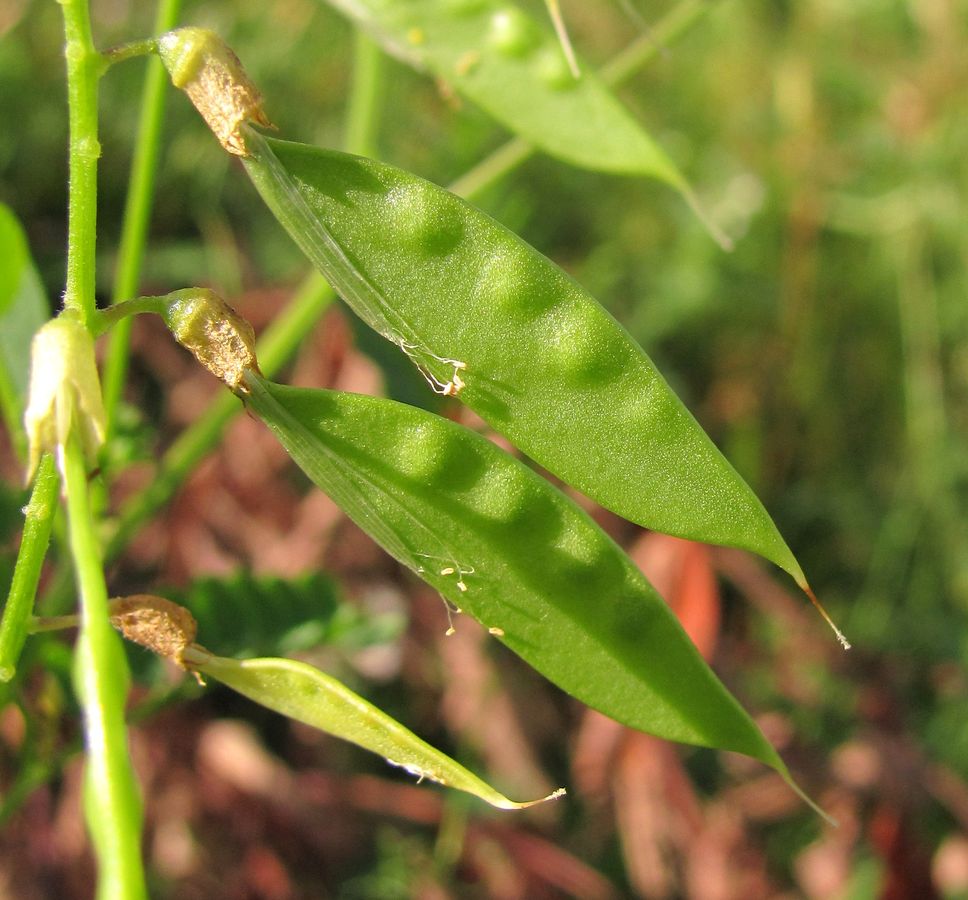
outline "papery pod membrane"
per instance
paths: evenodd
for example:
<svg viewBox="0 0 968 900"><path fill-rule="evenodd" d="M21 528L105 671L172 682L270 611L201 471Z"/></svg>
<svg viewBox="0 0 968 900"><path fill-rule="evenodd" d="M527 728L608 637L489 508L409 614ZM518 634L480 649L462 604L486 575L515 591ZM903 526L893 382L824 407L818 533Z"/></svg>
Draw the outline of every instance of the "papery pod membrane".
<svg viewBox="0 0 968 900"><path fill-rule="evenodd" d="M540 800L524 802L512 801L445 754L437 750L334 678L307 664L290 659L266 658L239 660L217 657L199 648L194 648L186 654L186 660L198 671L222 683L259 704L376 753L420 779L427 779L455 789L467 792L500 809L521 809L564 794L559 790Z"/></svg>
<svg viewBox="0 0 968 900"><path fill-rule="evenodd" d="M372 160L249 134L247 142L252 155L243 161L256 187L290 235L352 308L372 327L402 348L441 392L454 394L538 463L614 512L651 529L699 541L748 549L774 562L805 586L803 572L759 500L718 450L625 329L566 273L500 224L456 196L405 171Z"/></svg>
<svg viewBox="0 0 968 900"><path fill-rule="evenodd" d="M581 76L576 79L557 35L542 21L538 21L507 0L326 0L368 32L388 52L417 69L430 74L489 113L495 120L547 153L570 164L598 171L653 177L686 192L686 180L650 136L588 66L582 66Z"/></svg>
<svg viewBox="0 0 968 900"><path fill-rule="evenodd" d="M623 551L571 500L523 464L474 432L432 414L389 400L330 391L283 387L248 373L246 403L269 426L302 470L390 553L435 588L450 605L471 614L498 639L565 691L620 722L663 738L746 753L774 768L796 789L782 760L754 723L703 660L670 610Z"/></svg>

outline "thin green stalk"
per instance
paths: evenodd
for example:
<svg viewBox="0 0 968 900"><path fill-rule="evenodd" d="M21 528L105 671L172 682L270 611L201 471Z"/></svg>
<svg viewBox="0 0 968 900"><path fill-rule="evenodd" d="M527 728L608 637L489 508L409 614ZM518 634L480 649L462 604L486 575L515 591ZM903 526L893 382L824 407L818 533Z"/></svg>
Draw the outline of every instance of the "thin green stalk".
<svg viewBox="0 0 968 900"><path fill-rule="evenodd" d="M143 313L153 313L164 316L172 301L169 295L138 297L115 304L103 310L97 310L90 323L90 329L95 338L113 326L117 327L128 322L135 315Z"/></svg>
<svg viewBox="0 0 968 900"><path fill-rule="evenodd" d="M0 800L0 828L10 821L30 795L40 786L50 783L62 773L67 763L84 750L83 742L78 738L70 741L58 751L48 754L32 754L28 752L20 757L26 761L19 769ZM177 683L155 689L142 697L130 711L128 717L129 724L136 724L150 720L160 711L192 696L197 689L194 680L184 679Z"/></svg>
<svg viewBox="0 0 968 900"><path fill-rule="evenodd" d="M937 508L940 496L950 493L950 485L946 483L948 472L940 449L948 446L947 434L948 426L946 409L937 295L925 257L923 226L915 225L898 235L895 254L898 282L897 299L902 345L902 366L906 419L905 423L915 488L927 508Z"/></svg>
<svg viewBox="0 0 968 900"><path fill-rule="evenodd" d="M166 93L169 79L162 63L156 56L148 59L141 99L141 111L124 214L111 302L115 304L137 295L153 199L160 148ZM128 370L131 323L127 320L113 330L108 346L102 378L107 424L108 440L113 431L118 407ZM175 28L181 9L182 0L161 0L156 14L155 35Z"/></svg>
<svg viewBox="0 0 968 900"><path fill-rule="evenodd" d="M86 818L98 861L98 898L136 900L147 896L141 859L142 810L140 796L127 748L124 711L129 678L120 639L109 623L107 590L89 497L85 460L78 439L72 433L63 449L62 463L71 552L81 603L81 627L75 650L74 667L75 686L83 708L87 758L84 799Z"/></svg>
<svg viewBox="0 0 968 900"><path fill-rule="evenodd" d="M27 506L23 534L11 586L0 624L0 680L7 682L12 679L28 632L28 627L43 563L47 551L57 499L59 481L53 457L45 453L40 463L30 500Z"/></svg>
<svg viewBox="0 0 968 900"><path fill-rule="evenodd" d="M133 41L107 49L102 54L107 64L112 65L131 59L147 56L158 52L158 39L153 37L146 39ZM156 29L158 24L156 20Z"/></svg>
<svg viewBox="0 0 968 900"><path fill-rule="evenodd" d="M600 75L607 85L614 87L622 85L645 66L653 61L661 52L681 38L705 17L722 0L685 0L671 10L651 28L630 44L601 68Z"/></svg>
<svg viewBox="0 0 968 900"><path fill-rule="evenodd" d="M284 312L266 329L257 345L257 355L262 372L276 374L288 361L301 341L306 337L335 298L336 294L321 275L306 279Z"/></svg>
<svg viewBox="0 0 968 900"><path fill-rule="evenodd" d="M64 298L65 308L77 310L85 323L95 310L95 257L96 235L97 167L100 150L98 138L98 81L106 63L93 45L87 0L61 0L65 25L68 105L69 109L69 191L67 276Z"/></svg>
<svg viewBox="0 0 968 900"><path fill-rule="evenodd" d="M448 190L468 200L478 196L515 170L538 152L534 146L522 138L512 138L448 186Z"/></svg>
<svg viewBox="0 0 968 900"><path fill-rule="evenodd" d="M80 623L80 617L76 614L51 617L34 617L29 624L29 632L32 634L38 634L44 632L65 630L79 627Z"/></svg>
<svg viewBox="0 0 968 900"><path fill-rule="evenodd" d="M115 558L142 524L169 500L196 464L209 453L221 437L225 426L239 410L239 404L226 394L213 404L209 411L184 433L164 457L156 478L122 510L106 552L107 558ZM263 373L270 378L291 355L333 298L332 290L315 270L306 278L289 308L279 317L258 346L258 356ZM651 32L635 41L606 68L609 83L614 86L626 80L639 68L647 64L667 45L680 37L716 4L717 0L686 0L660 21ZM532 156L536 150L525 141L517 138L510 140L450 186L449 190L468 198L478 195ZM378 110L365 93L354 89L348 116L351 121L364 110L376 117ZM368 134L369 130L357 125L347 131L348 140ZM361 60L354 69L369 71ZM357 52L370 53L358 43ZM350 144L347 149L354 153L360 151ZM370 82L373 91L378 84Z"/></svg>
<svg viewBox="0 0 968 900"><path fill-rule="evenodd" d="M962 568L964 555L964 522L958 506L954 469L947 448L951 446L952 424L947 402L938 286L935 281L925 241L929 226L926 219L898 233L896 239L897 299L901 339L905 426L914 495L929 515L928 524L937 530L943 557L954 572Z"/></svg>
<svg viewBox="0 0 968 900"><path fill-rule="evenodd" d="M382 95L384 56L377 44L364 32L356 29L354 39L353 72L350 97L348 102L344 143L348 152L366 156L376 156L376 139L379 123L379 108Z"/></svg>

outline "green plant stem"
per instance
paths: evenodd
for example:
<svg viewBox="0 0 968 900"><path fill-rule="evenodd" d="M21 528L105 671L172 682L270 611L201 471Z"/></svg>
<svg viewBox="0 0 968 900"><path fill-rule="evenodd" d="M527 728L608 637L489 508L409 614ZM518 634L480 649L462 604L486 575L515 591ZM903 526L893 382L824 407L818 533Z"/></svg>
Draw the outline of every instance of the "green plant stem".
<svg viewBox="0 0 968 900"><path fill-rule="evenodd" d="M28 632L28 626L43 563L47 551L57 499L59 480L53 458L50 454L45 454L40 463L30 500L27 506L23 534L9 594L0 624L0 680L8 683L14 676L22 648Z"/></svg>
<svg viewBox="0 0 968 900"><path fill-rule="evenodd" d="M95 258L96 236L97 164L100 153L98 138L98 82L106 64L93 45L87 0L61 0L65 25L68 105L69 109L69 190L67 278L64 299L65 308L76 310L85 323L95 310Z"/></svg>
<svg viewBox="0 0 968 900"><path fill-rule="evenodd" d="M164 66L157 57L148 59L141 99L141 111L124 214L111 302L116 304L137 294L154 194L168 79ZM114 427L117 411L128 370L131 322L125 321L112 331L106 355L102 381L109 439ZM160 0L154 25L155 34L166 32L176 26L183 0Z"/></svg>
<svg viewBox="0 0 968 900"><path fill-rule="evenodd" d="M379 120L378 112L382 95L383 73L383 54L379 47L365 32L356 29L354 36L353 72L350 97L348 102L344 143L348 152L366 156L376 156L376 136L378 132Z"/></svg>
<svg viewBox="0 0 968 900"><path fill-rule="evenodd" d="M52 781L60 775L68 762L84 749L83 742L77 738L70 741L54 754L26 755L26 764L20 767L13 780L0 799L0 829L17 813L25 801L37 788ZM183 679L180 683L155 690L142 697L130 711L128 717L129 724L137 724L151 718L161 710L189 697L198 689L192 679ZM68 627L74 627L75 623L71 623Z"/></svg>
<svg viewBox="0 0 968 900"><path fill-rule="evenodd" d="M77 439L72 433L63 449L62 463L72 560L81 600L81 627L75 650L73 680L83 708L87 763L84 801L86 817L99 865L98 898L136 900L146 896L141 857L142 810L140 796L127 748L124 711L129 676L119 637L111 627L108 615L108 597L90 504L84 455Z"/></svg>
<svg viewBox="0 0 968 900"><path fill-rule="evenodd" d="M139 297L115 304L103 310L97 310L90 323L90 328L95 337L99 336L113 326L117 327L128 322L135 315L145 313L153 313L164 316L172 301L170 295L155 296Z"/></svg>
<svg viewBox="0 0 968 900"><path fill-rule="evenodd" d="M101 54L108 65L113 65L130 59L143 57L158 52L158 43L157 38L148 38L148 39L133 41L110 48ZM156 20L155 31L168 30L164 25L159 26Z"/></svg>
<svg viewBox="0 0 968 900"><path fill-rule="evenodd" d="M634 41L601 69L600 76L609 87L618 87L658 56L661 51L679 39L695 26L720 0L686 0L676 6L653 27ZM478 196L494 184L517 168L538 152L534 146L522 138L513 138L500 147L449 186L452 192L468 199Z"/></svg>
<svg viewBox="0 0 968 900"><path fill-rule="evenodd" d="M466 199L471 199L479 195L508 175L537 153L537 149L533 145L521 138L513 138L497 149L463 175L452 182L448 187L450 191Z"/></svg>
<svg viewBox="0 0 968 900"><path fill-rule="evenodd" d="M937 294L930 270L924 262L927 253L924 243L925 229L914 227L901 232L896 239L897 276L899 281L897 294L903 367L906 430L914 485L926 508L938 510L944 497L950 496L953 486L946 483L947 468L941 449L949 446Z"/></svg>
<svg viewBox="0 0 968 900"><path fill-rule="evenodd" d="M611 87L618 87L655 59L666 48L677 41L689 31L716 6L720 4L722 0L683 0L654 25L602 67L600 77Z"/></svg>
<svg viewBox="0 0 968 900"><path fill-rule="evenodd" d="M226 425L241 408L232 396L224 395L170 448L151 484L132 498L122 510L106 550L107 559L115 558L142 524L170 499L197 463L206 456L220 439ZM335 294L315 270L306 278L289 307L266 333L257 349L262 373L269 378L281 367L332 301ZM686 0L667 15L649 33L636 40L607 67L611 85L621 83L653 59L668 44L679 38L716 4L719 0ZM478 195L532 156L536 150L525 141L516 138L507 142L470 171L450 185L450 190L468 198ZM348 116L351 122L365 110L375 118L379 113L371 94L353 88ZM371 133L359 123L347 129L347 141ZM375 63L371 60L366 66L361 59L355 64L354 71L370 74ZM378 91L378 81L366 78L372 92ZM370 50L358 42L357 53L369 54ZM351 152L360 152L351 145L346 148Z"/></svg>
<svg viewBox="0 0 968 900"><path fill-rule="evenodd" d="M34 617L29 623L29 632L32 634L38 634L43 632L56 631L79 627L80 623L80 617L74 614L51 617Z"/></svg>

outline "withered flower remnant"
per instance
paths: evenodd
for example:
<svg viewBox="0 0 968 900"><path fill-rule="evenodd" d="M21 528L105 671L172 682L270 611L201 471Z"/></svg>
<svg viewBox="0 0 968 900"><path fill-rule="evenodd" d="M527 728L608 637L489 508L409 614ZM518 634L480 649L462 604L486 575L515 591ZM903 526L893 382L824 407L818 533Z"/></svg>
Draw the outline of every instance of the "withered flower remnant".
<svg viewBox="0 0 968 900"><path fill-rule="evenodd" d="M241 127L248 121L269 128L271 123L262 110L262 95L249 78L236 55L217 34L207 29L185 26L166 33L158 40L158 52L171 77L174 86L184 91L225 149L232 154L244 157L248 155Z"/></svg>
<svg viewBox="0 0 968 900"><path fill-rule="evenodd" d="M166 323L176 340L190 351L202 365L219 378L233 391L244 390L242 383L244 370L258 371L255 349L255 337L252 325L210 289L191 288L169 294L171 301L164 315Z"/></svg>

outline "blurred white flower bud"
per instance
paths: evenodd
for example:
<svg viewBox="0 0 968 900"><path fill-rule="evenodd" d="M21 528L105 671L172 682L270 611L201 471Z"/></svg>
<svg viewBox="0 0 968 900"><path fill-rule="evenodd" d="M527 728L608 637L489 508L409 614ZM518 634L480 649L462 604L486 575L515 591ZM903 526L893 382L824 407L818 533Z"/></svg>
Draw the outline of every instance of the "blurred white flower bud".
<svg viewBox="0 0 968 900"><path fill-rule="evenodd" d="M55 452L64 445L73 430L79 440L88 461L92 463L105 439L106 417L95 359L93 338L90 333L72 313L67 312L43 326L34 336L31 348L31 366L28 403L24 416L29 448L27 483L32 480L42 453L46 451Z"/></svg>

